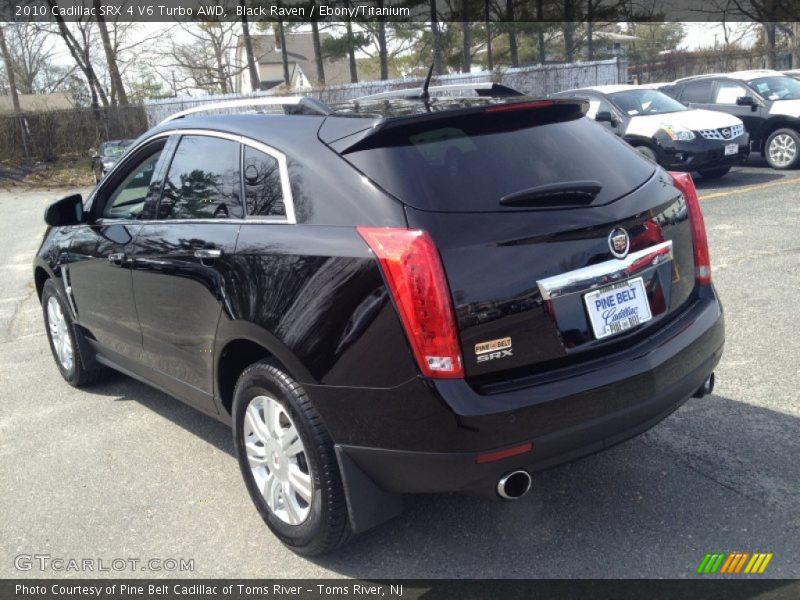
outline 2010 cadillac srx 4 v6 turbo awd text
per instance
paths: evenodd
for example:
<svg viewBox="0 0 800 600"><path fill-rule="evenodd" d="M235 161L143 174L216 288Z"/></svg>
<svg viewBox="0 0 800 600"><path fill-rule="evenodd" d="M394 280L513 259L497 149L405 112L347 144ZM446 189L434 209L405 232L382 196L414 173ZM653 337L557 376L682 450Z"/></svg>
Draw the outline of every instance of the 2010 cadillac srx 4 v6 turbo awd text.
<svg viewBox="0 0 800 600"><path fill-rule="evenodd" d="M724 341L723 313L712 284L705 229L695 188L689 174L670 174L583 115L588 105L575 99L534 100L490 84L477 90L425 90L418 96L368 98L332 108L307 98L266 99L204 107L175 115L138 139L85 200L74 194L51 205L44 216L48 226L33 268L53 355L63 377L75 387L92 383L110 368L142 380L231 425L240 469L255 506L274 534L299 554L319 554L400 513L402 494L469 491L511 501L529 491L532 473L612 446L653 426L691 397L710 393Z"/></svg>

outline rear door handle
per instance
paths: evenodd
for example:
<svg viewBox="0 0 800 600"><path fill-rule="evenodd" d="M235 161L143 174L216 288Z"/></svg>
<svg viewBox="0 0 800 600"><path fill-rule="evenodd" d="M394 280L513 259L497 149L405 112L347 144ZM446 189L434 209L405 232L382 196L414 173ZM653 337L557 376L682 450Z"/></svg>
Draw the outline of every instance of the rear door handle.
<svg viewBox="0 0 800 600"><path fill-rule="evenodd" d="M199 248L194 251L194 257L202 259L214 259L222 257L222 250L215 248Z"/></svg>

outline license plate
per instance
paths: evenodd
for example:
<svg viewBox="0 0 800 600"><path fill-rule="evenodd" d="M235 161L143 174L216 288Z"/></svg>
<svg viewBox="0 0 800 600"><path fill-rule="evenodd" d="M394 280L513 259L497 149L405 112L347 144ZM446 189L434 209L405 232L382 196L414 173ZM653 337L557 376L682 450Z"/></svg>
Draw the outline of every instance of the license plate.
<svg viewBox="0 0 800 600"><path fill-rule="evenodd" d="M621 282L614 285L590 292L584 295L584 300L596 339L602 339L625 331L653 319L644 287L643 279L639 277Z"/></svg>
<svg viewBox="0 0 800 600"><path fill-rule="evenodd" d="M724 153L726 156L731 155L737 154L738 152L738 144L726 144L724 149Z"/></svg>

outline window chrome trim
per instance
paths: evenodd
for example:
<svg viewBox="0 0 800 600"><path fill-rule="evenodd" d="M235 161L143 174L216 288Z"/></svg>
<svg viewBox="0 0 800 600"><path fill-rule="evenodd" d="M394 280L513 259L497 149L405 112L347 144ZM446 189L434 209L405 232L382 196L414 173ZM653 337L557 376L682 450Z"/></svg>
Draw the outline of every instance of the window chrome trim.
<svg viewBox="0 0 800 600"><path fill-rule="evenodd" d="M630 254L625 259L614 259L536 281L543 300L547 300L575 293L584 293L630 277L647 269L664 263L673 259L673 242L669 240Z"/></svg>
<svg viewBox="0 0 800 600"><path fill-rule="evenodd" d="M174 135L192 135L221 138L232 141L248 146L271 156L278 161L285 212L285 217L261 217L234 219L176 219L172 220L158 219L145 220L125 219L98 219L97 223L105 222L110 223L137 223L141 224L150 223L251 223L274 224L296 224L296 216L289 176L286 155L266 144L245 136L212 130L204 129L184 129L178 128L158 132L130 148L126 153L131 155L144 145L162 137L168 137ZM87 203L94 202L94 198L99 188L99 184L87 199ZM122 163L118 162L108 173L106 178Z"/></svg>

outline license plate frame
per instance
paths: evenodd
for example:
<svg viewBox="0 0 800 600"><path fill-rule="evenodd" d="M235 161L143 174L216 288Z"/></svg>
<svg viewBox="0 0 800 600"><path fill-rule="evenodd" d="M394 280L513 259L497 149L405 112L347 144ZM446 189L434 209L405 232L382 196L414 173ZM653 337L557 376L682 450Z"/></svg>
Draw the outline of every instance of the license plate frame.
<svg viewBox="0 0 800 600"><path fill-rule="evenodd" d="M738 144L732 143L734 144L726 144L724 147L724 154L725 156L729 156L737 154L739 149Z"/></svg>
<svg viewBox="0 0 800 600"><path fill-rule="evenodd" d="M614 336L639 326L653 319L651 308L647 297L643 277L629 279L585 293L583 297L584 302L595 339L600 340ZM627 316L619 317L623 313Z"/></svg>

